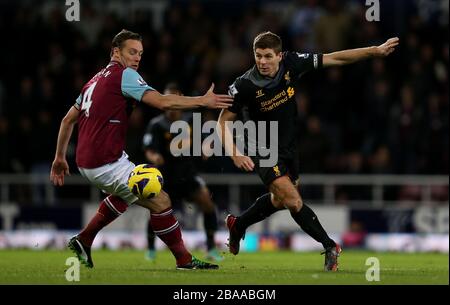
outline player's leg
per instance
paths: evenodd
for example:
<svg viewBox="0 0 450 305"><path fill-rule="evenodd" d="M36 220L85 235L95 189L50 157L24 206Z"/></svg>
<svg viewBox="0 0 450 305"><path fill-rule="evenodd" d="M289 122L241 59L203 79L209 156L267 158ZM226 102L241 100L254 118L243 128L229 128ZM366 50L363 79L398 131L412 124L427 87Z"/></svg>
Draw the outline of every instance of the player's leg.
<svg viewBox="0 0 450 305"><path fill-rule="evenodd" d="M316 215L308 206L304 204L296 188L287 176L284 176L272 182L270 186L270 190L274 195L279 203L280 204L285 206L290 212L293 218L303 230L317 241L323 244L324 248L335 245L335 243L330 239L320 223Z"/></svg>
<svg viewBox="0 0 450 305"><path fill-rule="evenodd" d="M155 244L155 240L156 234L155 234L151 225L150 217L147 223L146 238L147 236L147 251L145 255L145 258L151 261L155 260L156 256Z"/></svg>
<svg viewBox="0 0 450 305"><path fill-rule="evenodd" d="M255 202L245 211L241 215L237 217L231 214L228 215L225 221L229 231L228 246L231 253L237 255L239 251L240 241L245 236L245 232L248 227L263 220L278 211L285 208L281 205L276 203L276 198L269 192L257 198ZM274 167L259 167L259 160L255 159L255 169L266 186L269 186L273 180L277 179L280 174L287 172L287 168L282 163Z"/></svg>
<svg viewBox="0 0 450 305"><path fill-rule="evenodd" d="M195 179L196 183L194 188L194 192L190 193L189 199L196 203L201 210L203 214L203 221L206 237L206 242L208 254L207 255L207 259L218 261L224 260L223 258L218 252L215 246L215 233L218 227L216 211L215 206L213 202L211 194L205 182L198 175Z"/></svg>
<svg viewBox="0 0 450 305"><path fill-rule="evenodd" d="M163 191L156 197L145 201L138 201L137 204L150 210L151 212L150 222L154 232L168 247L176 259L177 269L218 269L217 265L210 264L200 261L191 255L184 245L180 227L178 222L173 214L170 199L167 193Z"/></svg>
<svg viewBox="0 0 450 305"><path fill-rule="evenodd" d="M94 267L90 253L92 244L98 232L125 212L129 205L133 204L137 199L129 190L127 184L129 174L136 165L129 161L126 153L123 153L122 157L114 163L109 164L96 168L91 169L79 168L80 173L93 185L110 195L102 201L96 213L85 228L76 236L71 239L68 245L76 254L82 263L89 267Z"/></svg>
<svg viewBox="0 0 450 305"><path fill-rule="evenodd" d="M172 177L168 175L165 175L165 181L164 188L160 195L153 200L146 202L137 203L150 210L150 217L148 223L147 230L148 250L146 254L146 258L150 260L154 259L156 257L156 253L154 249L155 239L157 235L153 226L161 226L161 221L167 221L168 221L167 225L170 226L174 223L173 206L174 200L177 202L178 197L169 198L168 193L174 193L171 191L175 188L172 183ZM170 243L174 241L172 240L173 236L172 233L165 236L159 236L162 241L167 245L166 241ZM162 217L162 220L158 222L156 220L156 216L152 216L153 214L158 215L166 212L170 209L170 213L166 217ZM177 240L176 234L178 233L176 229L173 233L175 234L175 240ZM152 226L152 219L154 224ZM159 229L164 229L164 227Z"/></svg>
<svg viewBox="0 0 450 305"><path fill-rule="evenodd" d="M245 211L236 219L236 229L243 232L250 226L263 220L278 211L284 209L283 205L279 207L276 205L276 201L273 195L269 192L257 198L255 202Z"/></svg>
<svg viewBox="0 0 450 305"><path fill-rule="evenodd" d="M72 237L68 245L71 250L75 252L81 262L91 269L94 266L91 255L91 246L98 232L121 215L127 210L128 204L118 196L110 195L101 202L96 213L85 228L76 236Z"/></svg>
<svg viewBox="0 0 450 305"><path fill-rule="evenodd" d="M101 202L95 216L91 220L88 224L78 235L80 240L87 246L91 246L98 232L125 212L128 208L128 204L124 200L117 196L109 195Z"/></svg>
<svg viewBox="0 0 450 305"><path fill-rule="evenodd" d="M274 203L275 199L271 193L267 193L257 198L255 202L245 211L241 215L237 217L233 215L229 214L226 219L226 224L230 232L229 241L228 245L231 253L236 255L239 251L239 245L240 239L244 238L246 229L252 225L261 221L278 211L284 209L284 207L277 207Z"/></svg>
<svg viewBox="0 0 450 305"><path fill-rule="evenodd" d="M170 201L168 194L161 190L161 193L156 197L150 200L142 201L140 200L135 203L151 211L150 222L151 226L154 232L168 247L176 259L178 265L183 265L189 263L191 260L191 254L186 249L182 239L178 221L176 219L173 214Z"/></svg>
<svg viewBox="0 0 450 305"><path fill-rule="evenodd" d="M328 270L337 271L337 258L341 250L339 245L336 244L328 235L322 226L317 216L310 207L304 204L298 191L298 190L287 175L273 181L269 188L277 200L277 204L282 205L290 211L292 217L303 230L303 231L322 244L325 250L326 258L325 268Z"/></svg>
<svg viewBox="0 0 450 305"><path fill-rule="evenodd" d="M152 260L156 257L156 253L154 248L156 235L152 226L152 213L158 214L169 208L172 210L174 209L174 204L178 202L179 197L172 195L166 200L162 197L157 198L155 201L150 202L151 204L147 207L150 212L150 216L147 227L147 232L146 230L148 245L148 250L146 254L146 259ZM178 194L173 191L177 190L176 186L173 183L175 180L173 176L170 171L164 172L164 180L163 191L165 195L170 194ZM163 198L164 200L159 201Z"/></svg>

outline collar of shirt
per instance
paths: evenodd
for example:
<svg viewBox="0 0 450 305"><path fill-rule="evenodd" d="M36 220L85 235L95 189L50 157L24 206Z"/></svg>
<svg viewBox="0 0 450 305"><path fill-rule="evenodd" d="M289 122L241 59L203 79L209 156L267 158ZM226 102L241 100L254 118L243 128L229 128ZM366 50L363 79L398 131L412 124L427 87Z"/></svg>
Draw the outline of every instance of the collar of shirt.
<svg viewBox="0 0 450 305"><path fill-rule="evenodd" d="M257 86L261 88L264 88L271 89L277 86L280 82L285 72L285 68L284 61L281 61L280 64L279 69L277 73L273 78L266 76L261 75L258 70L256 66L257 65L254 65L250 74L250 80Z"/></svg>

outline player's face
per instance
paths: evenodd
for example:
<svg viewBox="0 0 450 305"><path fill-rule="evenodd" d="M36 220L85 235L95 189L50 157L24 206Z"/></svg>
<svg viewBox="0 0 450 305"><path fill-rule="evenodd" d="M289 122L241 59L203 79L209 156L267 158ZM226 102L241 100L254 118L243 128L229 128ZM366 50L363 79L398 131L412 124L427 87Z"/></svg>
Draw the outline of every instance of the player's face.
<svg viewBox="0 0 450 305"><path fill-rule="evenodd" d="M143 47L141 41L137 40L129 39L125 41L123 46L121 50L115 47L114 54L117 54L121 61L124 66L137 70L143 53Z"/></svg>
<svg viewBox="0 0 450 305"><path fill-rule="evenodd" d="M279 64L282 58L281 51L277 55L274 50L269 48L263 49L257 48L254 52L255 60L258 71L264 76L274 77L279 69Z"/></svg>

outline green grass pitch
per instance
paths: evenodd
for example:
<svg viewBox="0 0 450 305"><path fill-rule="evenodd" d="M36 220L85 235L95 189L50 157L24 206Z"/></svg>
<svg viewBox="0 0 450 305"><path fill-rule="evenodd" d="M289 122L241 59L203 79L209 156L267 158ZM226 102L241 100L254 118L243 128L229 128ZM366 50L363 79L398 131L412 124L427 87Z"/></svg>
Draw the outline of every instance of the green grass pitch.
<svg viewBox="0 0 450 305"><path fill-rule="evenodd" d="M81 265L79 282L68 282L65 275L67 270L66 259L72 256L70 251L42 250L0 250L0 284L169 284L194 284L198 285L211 284L288 284L292 285L311 284L366 284L370 285L389 284L449 284L449 254L429 254L381 253L344 250L340 259L340 270L336 273L323 272L323 257L317 252L302 253L296 252L270 252L242 253L237 256L225 253L225 260L219 264L220 270L199 270L181 271L175 269L175 260L168 251L158 252L156 262L145 261L143 251L122 250L118 251L97 250L93 251L94 269L88 269ZM366 272L369 266L364 265L368 257L377 257L380 263L380 281L366 282ZM199 258L203 258L202 252L193 252Z"/></svg>

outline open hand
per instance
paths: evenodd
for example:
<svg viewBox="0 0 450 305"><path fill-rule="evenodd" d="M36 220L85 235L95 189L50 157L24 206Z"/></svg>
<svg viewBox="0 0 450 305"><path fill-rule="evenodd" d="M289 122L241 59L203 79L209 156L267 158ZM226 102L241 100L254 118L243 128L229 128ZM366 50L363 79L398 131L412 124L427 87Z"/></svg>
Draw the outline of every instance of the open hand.
<svg viewBox="0 0 450 305"><path fill-rule="evenodd" d="M212 83L212 85L204 96L206 100L206 107L214 109L220 109L229 108L232 104L234 99L230 96L225 94L216 94L213 92L214 88L214 83Z"/></svg>
<svg viewBox="0 0 450 305"><path fill-rule="evenodd" d="M64 185L64 176L66 175L70 175L69 168L67 161L64 159L58 159L56 157L52 164L50 176L50 179L55 186L59 185L60 186Z"/></svg>
<svg viewBox="0 0 450 305"><path fill-rule="evenodd" d="M383 44L377 47L377 56L384 57L388 56L389 55L393 52L395 51L395 46L396 48L399 44L399 38L397 37L393 38L388 39L384 44Z"/></svg>
<svg viewBox="0 0 450 305"><path fill-rule="evenodd" d="M242 170L244 170L248 172L250 172L254 170L254 163L250 157L246 156L235 156L232 158L235 165L237 167Z"/></svg>

